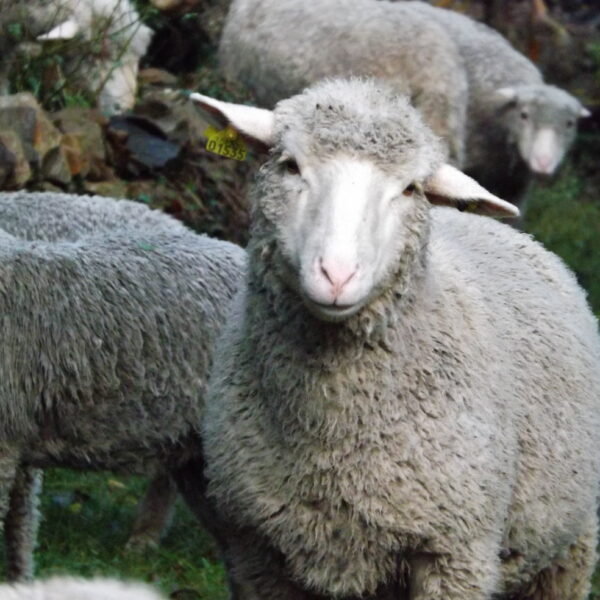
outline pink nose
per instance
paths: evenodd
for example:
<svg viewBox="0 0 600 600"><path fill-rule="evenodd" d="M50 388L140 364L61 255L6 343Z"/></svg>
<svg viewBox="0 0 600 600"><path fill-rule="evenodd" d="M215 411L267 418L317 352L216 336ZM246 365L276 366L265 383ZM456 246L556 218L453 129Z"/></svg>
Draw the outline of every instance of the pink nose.
<svg viewBox="0 0 600 600"><path fill-rule="evenodd" d="M540 172L544 173L548 173L551 169L552 158L549 156L543 155L545 156L540 156L536 157L534 162L536 169Z"/></svg>
<svg viewBox="0 0 600 600"><path fill-rule="evenodd" d="M340 262L326 261L322 258L320 258L319 262L321 273L329 283L331 287L331 292L334 299L340 295L344 287L351 281L358 271L358 264L351 267Z"/></svg>

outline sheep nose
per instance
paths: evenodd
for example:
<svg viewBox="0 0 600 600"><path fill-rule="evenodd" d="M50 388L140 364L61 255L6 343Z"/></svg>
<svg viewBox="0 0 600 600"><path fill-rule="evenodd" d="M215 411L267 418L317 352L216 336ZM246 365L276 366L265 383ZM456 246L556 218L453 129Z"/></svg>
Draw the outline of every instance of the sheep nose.
<svg viewBox="0 0 600 600"><path fill-rule="evenodd" d="M549 156L543 155L545 156L540 156L536 157L535 162L535 166L537 171L543 173L549 173L551 169L552 158Z"/></svg>
<svg viewBox="0 0 600 600"><path fill-rule="evenodd" d="M340 295L343 289L354 277L358 270L358 265L351 266L340 261L325 260L321 257L319 260L319 264L321 273L329 283L331 286L331 292L334 299Z"/></svg>

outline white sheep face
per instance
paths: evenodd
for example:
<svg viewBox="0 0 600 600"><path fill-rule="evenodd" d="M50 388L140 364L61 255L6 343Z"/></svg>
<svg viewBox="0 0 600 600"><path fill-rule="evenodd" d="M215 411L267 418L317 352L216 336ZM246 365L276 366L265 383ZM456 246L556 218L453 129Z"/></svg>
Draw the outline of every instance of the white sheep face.
<svg viewBox="0 0 600 600"><path fill-rule="evenodd" d="M325 320L338 320L349 317L370 301L392 270L402 243L404 218L413 208L411 181L406 181L385 172L372 161L343 155L325 161L290 158L285 153L281 158L283 177L292 180L284 186L288 195L286 216L278 224L282 253L293 270L294 285L313 314Z"/></svg>
<svg viewBox="0 0 600 600"><path fill-rule="evenodd" d="M319 84L300 95L279 103L274 112L221 102L196 94L192 95L208 112L219 115L245 135L271 147L271 160L262 168L255 197L255 214L268 230L278 257L278 272L282 280L298 293L310 311L319 318L328 321L340 321L352 316L389 286L389 280L399 271L406 242L415 223L426 220L429 203L459 205L491 214L518 215L517 208L495 197L457 169L443 163L439 142L405 99L382 93L372 82L331 81Z"/></svg>
<svg viewBox="0 0 600 600"><path fill-rule="evenodd" d="M509 133L509 139L515 143L522 158L533 172L545 175L552 175L560 164L576 136L577 120L590 114L575 98L566 92L553 86L541 84L503 88L496 92L504 115L504 121Z"/></svg>

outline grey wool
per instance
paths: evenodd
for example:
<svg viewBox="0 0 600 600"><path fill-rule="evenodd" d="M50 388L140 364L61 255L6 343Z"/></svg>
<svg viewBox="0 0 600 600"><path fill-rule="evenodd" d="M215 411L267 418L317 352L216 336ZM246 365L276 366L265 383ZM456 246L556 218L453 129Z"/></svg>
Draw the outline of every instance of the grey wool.
<svg viewBox="0 0 600 600"><path fill-rule="evenodd" d="M269 107L322 78L355 75L379 78L406 94L423 115L426 122L444 141L451 160L495 194L518 205L523 203L534 172L549 175L556 170L575 138L577 119L588 114L578 100L563 90L545 83L537 67L494 30L452 10L434 7L422 2L377 2L369 0L233 0L223 33L219 51L225 76L248 85L262 105Z"/></svg>
<svg viewBox="0 0 600 600"><path fill-rule="evenodd" d="M445 142L452 161L459 166L463 162L466 123L467 83L462 60L454 44L435 23L425 25L423 18L408 7L370 0L310 0L299 2L292 0L234 0L230 7L219 47L220 62L225 75L232 80L242 82L250 88L261 105L271 107L278 101L299 92L306 86L327 77L369 76L383 79L398 92L408 94L424 115L429 125Z"/></svg>
<svg viewBox="0 0 600 600"><path fill-rule="evenodd" d="M6 585L0 585L0 600L162 600L163 596L149 586L141 583L122 582L118 580L98 578L88 580L80 578L62 576L33 582L25 584Z"/></svg>
<svg viewBox="0 0 600 600"><path fill-rule="evenodd" d="M98 197L79 197L63 193L0 193L0 336L3 341L0 370L0 516L5 522L8 576L13 580L33 575L32 551L36 530L37 469L56 466L80 469L103 469L150 475L156 474L135 532L140 537L158 535L153 519L164 520L176 490L170 476L199 452L198 429L211 362L213 343L226 317L228 305L244 274L246 252L236 245L195 234L173 218L135 202Z"/></svg>
<svg viewBox="0 0 600 600"><path fill-rule="evenodd" d="M600 477L600 340L596 321L575 278L560 259L529 237L494 219L434 204L461 204L472 190L482 197L468 208L484 208L485 191L452 167L443 166L444 149L407 101L371 82L326 81L277 104L272 114L197 97L209 110L219 111L244 133L271 144L271 155L251 192L252 220L247 281L237 294L216 348L202 428L209 496L220 524L216 530L223 548L235 599L342 600L512 600L516 599L583 600L588 596L596 555ZM488 195L489 208L504 205Z"/></svg>

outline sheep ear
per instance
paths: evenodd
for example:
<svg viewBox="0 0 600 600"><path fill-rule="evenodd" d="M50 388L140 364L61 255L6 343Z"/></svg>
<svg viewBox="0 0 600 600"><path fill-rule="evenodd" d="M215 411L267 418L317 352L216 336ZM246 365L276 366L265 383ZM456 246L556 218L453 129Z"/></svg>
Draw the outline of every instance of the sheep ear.
<svg viewBox="0 0 600 600"><path fill-rule="evenodd" d="M58 25L48 32L37 37L37 39L41 41L48 40L66 40L74 38L78 34L80 27L78 23L72 20L68 20Z"/></svg>
<svg viewBox="0 0 600 600"><path fill-rule="evenodd" d="M495 90L492 95L492 101L499 107L506 107L514 104L517 100L518 94L516 89L512 87L503 87Z"/></svg>
<svg viewBox="0 0 600 600"><path fill-rule="evenodd" d="M191 93L190 98L200 105L206 111L217 118L223 124L232 126L250 140L269 147L273 144L274 136L274 115L272 111L254 107L221 101L196 93Z"/></svg>
<svg viewBox="0 0 600 600"><path fill-rule="evenodd" d="M579 117L582 118L586 118L591 116L592 115L591 111L586 108L582 106L580 110Z"/></svg>
<svg viewBox="0 0 600 600"><path fill-rule="evenodd" d="M443 164L424 184L423 189L428 199L432 204L453 206L461 210L502 217L519 217L519 210L516 206L497 197L478 184L475 180L448 164Z"/></svg>

